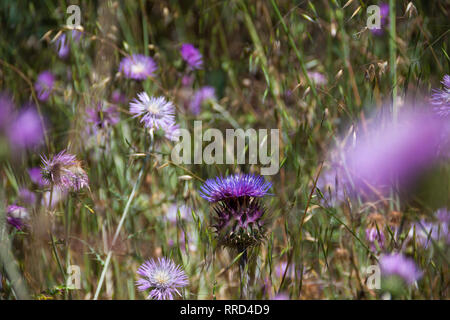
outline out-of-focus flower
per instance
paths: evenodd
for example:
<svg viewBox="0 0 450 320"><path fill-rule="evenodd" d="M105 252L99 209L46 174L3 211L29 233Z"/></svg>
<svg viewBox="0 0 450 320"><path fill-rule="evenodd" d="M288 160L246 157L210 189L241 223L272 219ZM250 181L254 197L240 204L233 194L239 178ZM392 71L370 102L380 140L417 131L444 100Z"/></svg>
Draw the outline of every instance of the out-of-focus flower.
<svg viewBox="0 0 450 320"><path fill-rule="evenodd" d="M35 184L39 186L44 186L45 184L45 183L42 178L41 169L40 167L34 167L27 170L30 177L30 180Z"/></svg>
<svg viewBox="0 0 450 320"><path fill-rule="evenodd" d="M216 90L212 87L208 86L205 86L196 91L189 105L189 109L194 115L198 115L200 113L202 104L207 101L212 100L216 100L215 91Z"/></svg>
<svg viewBox="0 0 450 320"><path fill-rule="evenodd" d="M157 66L155 62L151 57L139 54L132 54L134 55L123 58L120 64L119 68L119 72L121 72L128 78L138 80L144 80L150 77L154 77L154 73L157 69Z"/></svg>
<svg viewBox="0 0 450 320"><path fill-rule="evenodd" d="M190 74L187 74L183 76L181 82L183 86L191 86L193 84L194 80L194 76Z"/></svg>
<svg viewBox="0 0 450 320"><path fill-rule="evenodd" d="M8 129L8 135L11 145L13 149L17 149L32 148L37 146L42 143L44 133L41 120L35 108L31 107L25 107L25 109L20 112L18 116Z"/></svg>
<svg viewBox="0 0 450 320"><path fill-rule="evenodd" d="M23 207L15 205L9 205L7 209L7 222L14 227L19 230L21 230L25 227L27 222L29 219L29 214L27 210Z"/></svg>
<svg viewBox="0 0 450 320"><path fill-rule="evenodd" d="M291 279L295 279L296 277L300 278L301 274L300 270L297 270L295 265L291 264L290 264L288 269L286 270L287 266L287 262L284 261L280 263L275 267L275 273L278 278L282 279L286 271L286 274L286 278Z"/></svg>
<svg viewBox="0 0 450 320"><path fill-rule="evenodd" d="M290 298L288 294L284 292L280 293L279 293L274 296L271 300L290 300Z"/></svg>
<svg viewBox="0 0 450 320"><path fill-rule="evenodd" d="M203 65L203 63L202 54L193 45L188 43L184 43L181 47L180 52L183 59L189 66L190 68L195 69L201 69Z"/></svg>
<svg viewBox="0 0 450 320"><path fill-rule="evenodd" d="M35 89L37 93L37 98L41 101L47 101L53 89L55 79L53 75L50 71L43 71L38 75L37 80L35 84Z"/></svg>
<svg viewBox="0 0 450 320"><path fill-rule="evenodd" d="M56 188L52 191L54 192L48 191L44 192L42 197L41 204L42 206L49 207L53 209L59 202L66 198L67 194L67 190L61 190L60 188ZM50 197L51 199L51 204L50 201Z"/></svg>
<svg viewBox="0 0 450 320"><path fill-rule="evenodd" d="M332 163L329 167L324 169L319 178L317 182L317 187L321 192L323 196L320 200L323 205L330 207L334 207L345 201L345 200L348 195L348 190L345 189L348 187L347 181L345 178L345 173Z"/></svg>
<svg viewBox="0 0 450 320"><path fill-rule="evenodd" d="M357 131L355 141L347 147L341 158L341 167L350 177L355 189L362 194L371 194L377 192L381 193L397 181L400 188L408 185L429 168L439 159L438 150L441 139L441 132L445 123L426 112L404 112L398 114L398 120L376 121L366 127L362 125Z"/></svg>
<svg viewBox="0 0 450 320"><path fill-rule="evenodd" d="M415 263L412 259L406 257L400 253L394 253L394 254L382 256L380 260L380 266L382 275L387 276L398 276L404 280L408 284L410 285L422 277L422 273L417 267Z"/></svg>
<svg viewBox="0 0 450 320"><path fill-rule="evenodd" d="M73 154L69 154L64 150L50 158L42 156L42 177L46 184L55 186L64 191L72 190L76 191L89 186L88 181L88 177L85 171L82 169L81 164Z"/></svg>
<svg viewBox="0 0 450 320"><path fill-rule="evenodd" d="M130 113L134 115L134 117L141 117L141 122L144 123L144 126L151 130L156 129L161 129L166 131L175 125L175 109L173 103L167 100L163 97L149 97L146 92L141 92L130 104Z"/></svg>
<svg viewBox="0 0 450 320"><path fill-rule="evenodd" d="M271 186L270 182L266 182L262 176L251 175L247 174L235 174L225 178L219 177L215 179L208 179L201 188L200 194L204 199L217 204L213 207L215 214L214 223L219 244L242 251L251 246L257 245L263 240L265 232L265 208L258 199L263 197Z"/></svg>
<svg viewBox="0 0 450 320"><path fill-rule="evenodd" d="M111 95L111 99L114 104L124 104L127 102L127 98L126 98L125 94L124 94L118 90L114 90Z"/></svg>
<svg viewBox="0 0 450 320"><path fill-rule="evenodd" d="M164 132L166 140L167 139L173 141L178 141L178 140L181 135L180 125L173 123L171 124L165 128Z"/></svg>
<svg viewBox="0 0 450 320"><path fill-rule="evenodd" d="M69 40L66 34L62 33L55 42L55 48L59 57L62 59L64 59L68 57L70 50L70 45ZM71 36L73 41L75 42L79 42L80 38L81 38L82 32L78 30L74 29L71 32Z"/></svg>
<svg viewBox="0 0 450 320"><path fill-rule="evenodd" d="M310 72L307 72L307 74L311 81L315 84L321 86L319 85L323 85L327 84L327 79L325 75L321 73L314 71Z"/></svg>
<svg viewBox="0 0 450 320"><path fill-rule="evenodd" d="M368 218L368 226L365 231L366 235L366 240L369 242L371 251L377 251L377 246L382 249L385 243L385 236L383 231L385 223L383 215L376 213L372 213Z"/></svg>
<svg viewBox="0 0 450 320"><path fill-rule="evenodd" d="M22 188L20 189L19 190L19 197L23 203L25 203L29 205L34 205L36 202L36 197L35 193L26 188Z"/></svg>
<svg viewBox="0 0 450 320"><path fill-rule="evenodd" d="M178 212L180 215L180 219L183 220L191 220L192 216L192 208L188 206L183 204L183 205L172 204L167 211L166 218L170 222L175 224L177 221Z"/></svg>
<svg viewBox="0 0 450 320"><path fill-rule="evenodd" d="M92 124L92 132L94 133L101 129L105 129L118 123L120 119L119 114L116 107L112 106L107 108L104 108L102 103L98 103L95 108L87 108L86 110L87 118L87 122Z"/></svg>
<svg viewBox="0 0 450 320"><path fill-rule="evenodd" d="M383 35L385 27L388 25L389 21L389 5L386 3L382 3L379 5L380 9L380 28L371 28L370 30L374 35L379 36Z"/></svg>
<svg viewBox="0 0 450 320"><path fill-rule="evenodd" d="M158 260L149 260L142 264L136 273L142 277L135 282L139 291L144 291L152 288L147 299L166 300L173 300L176 293L180 296L182 296L178 289L187 286L189 283L186 275L182 268L169 259L165 258L158 258Z"/></svg>
<svg viewBox="0 0 450 320"><path fill-rule="evenodd" d="M434 106L434 110L439 116L446 117L450 117L450 75L445 75L442 81L443 89L433 89L433 93L432 95L431 102Z"/></svg>

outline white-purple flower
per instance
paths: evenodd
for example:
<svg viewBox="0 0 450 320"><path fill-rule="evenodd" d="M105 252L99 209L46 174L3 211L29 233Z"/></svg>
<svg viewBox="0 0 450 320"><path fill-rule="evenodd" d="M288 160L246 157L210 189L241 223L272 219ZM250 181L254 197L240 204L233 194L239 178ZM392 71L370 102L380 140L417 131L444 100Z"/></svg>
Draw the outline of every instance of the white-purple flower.
<svg viewBox="0 0 450 320"><path fill-rule="evenodd" d="M9 205L7 209L7 214L6 218L8 223L14 227L19 230L22 230L25 226L27 222L29 219L29 214L27 210L23 207L15 205Z"/></svg>
<svg viewBox="0 0 450 320"><path fill-rule="evenodd" d="M138 269L137 274L142 277L135 282L139 291L143 291L151 289L147 298L147 299L164 300L173 300L176 295L182 296L179 289L188 285L189 284L188 279L183 269L171 260L163 257L156 260L152 259L145 262Z"/></svg>
<svg viewBox="0 0 450 320"><path fill-rule="evenodd" d="M150 77L154 77L154 73L157 69L157 66L154 60L150 57L140 54L133 54L133 55L123 58L120 64L119 68L119 72L121 72L128 78L138 80L144 80Z"/></svg>
<svg viewBox="0 0 450 320"><path fill-rule="evenodd" d="M184 204L182 205L172 204L167 211L166 216L165 216L167 220L174 224L178 221L177 220L178 212L181 220L191 220L192 216L192 208Z"/></svg>
<svg viewBox="0 0 450 320"><path fill-rule="evenodd" d="M42 143L43 139L44 133L41 120L37 112L34 107L28 106L22 110L14 121L13 121L8 129L8 134L9 140L13 149L18 150L28 148L32 148L37 146Z"/></svg>
<svg viewBox="0 0 450 320"><path fill-rule="evenodd" d="M149 97L146 92L139 93L137 98L133 99L130 105L130 113L134 115L134 117L141 117L141 121L145 127L151 130L161 129L165 131L174 130L172 128L175 124L175 108L172 102L161 96L159 97Z"/></svg>

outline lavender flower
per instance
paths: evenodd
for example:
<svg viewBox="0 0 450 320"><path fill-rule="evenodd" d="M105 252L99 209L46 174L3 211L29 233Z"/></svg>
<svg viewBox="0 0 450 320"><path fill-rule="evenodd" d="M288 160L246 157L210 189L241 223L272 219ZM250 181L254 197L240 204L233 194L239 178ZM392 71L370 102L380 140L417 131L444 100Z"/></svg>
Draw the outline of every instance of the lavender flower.
<svg viewBox="0 0 450 320"><path fill-rule="evenodd" d="M172 129L171 127L175 125L175 119L174 115L175 111L174 106L172 102L168 101L163 97L149 97L146 92L142 92L138 94L138 98L133 100L130 104L130 112L135 117L142 116L141 122L143 122L145 126L151 130L156 129L161 129L165 131Z"/></svg>
<svg viewBox="0 0 450 320"><path fill-rule="evenodd" d="M126 97L123 93L118 90L114 90L111 95L111 99L114 104L124 104L127 102L127 98Z"/></svg>
<svg viewBox="0 0 450 320"><path fill-rule="evenodd" d="M147 299L166 300L173 300L175 294L181 295L178 289L186 286L189 284L188 279L184 271L170 259L162 258L158 258L157 262L153 259L147 261L141 265L137 272L142 278L138 279L136 282L139 291L143 291L152 288Z"/></svg>
<svg viewBox="0 0 450 320"><path fill-rule="evenodd" d="M92 124L92 132L96 132L101 129L107 128L116 124L119 122L119 114L116 107L112 106L107 108L104 108L102 103L98 103L95 108L87 108L86 110L87 118L87 122Z"/></svg>
<svg viewBox="0 0 450 320"><path fill-rule="evenodd" d="M300 270L296 270L296 269L295 265L291 264L290 263L289 267L287 271L286 270L287 266L287 262L283 261L276 266L275 271L276 276L281 279L284 275L286 271L286 279L287 278L291 279L295 279L296 275L299 279L301 275L301 274Z"/></svg>
<svg viewBox="0 0 450 320"><path fill-rule="evenodd" d="M215 89L209 86L205 86L196 91L189 105L190 110L194 115L198 115L200 113L202 104L206 101L211 100L216 100L215 93Z"/></svg>
<svg viewBox="0 0 450 320"><path fill-rule="evenodd" d="M327 84L327 80L326 76L321 73L314 71L309 72L308 70L307 74L311 81L315 84L320 86L323 85Z"/></svg>
<svg viewBox="0 0 450 320"><path fill-rule="evenodd" d="M201 69L203 65L202 55L201 54L198 49L196 49L193 45L188 43L184 43L181 47L180 52L183 59L189 66L192 69Z"/></svg>
<svg viewBox="0 0 450 320"><path fill-rule="evenodd" d="M409 286L422 277L422 273L416 266L413 260L404 256L400 253L394 253L394 254L382 256L380 260L380 266L382 274L387 276L391 276L393 275L398 276L404 280Z"/></svg>
<svg viewBox="0 0 450 320"><path fill-rule="evenodd" d="M201 188L200 196L209 201L210 202L215 202L244 197L250 197L259 198L266 195L271 186L271 182L266 182L262 176L258 176L251 174L236 174L225 177L227 178L217 177L214 179L208 179Z"/></svg>
<svg viewBox="0 0 450 320"><path fill-rule="evenodd" d="M385 221L384 216L378 213L372 213L368 218L368 226L365 231L366 235L366 240L369 242L371 251L377 251L377 244L379 248L383 248L385 243L385 236L383 230L385 225Z"/></svg>
<svg viewBox="0 0 450 320"><path fill-rule="evenodd" d="M65 33L62 33L55 42L55 48L59 57L62 59L64 59L68 57L70 50L70 44L68 39ZM71 32L71 36L73 41L75 42L79 42L80 38L81 38L82 32L78 30L73 29Z"/></svg>
<svg viewBox="0 0 450 320"><path fill-rule="evenodd" d="M47 101L53 89L55 79L54 78L53 74L49 71L42 71L38 76L37 80L35 84L35 89L37 92L37 98L41 101Z"/></svg>
<svg viewBox="0 0 450 320"><path fill-rule="evenodd" d="M32 148L37 146L42 143L43 139L43 133L44 133L41 121L39 116L36 110L32 107L25 107L18 116L8 129L8 133L9 139L13 149L19 149Z"/></svg>
<svg viewBox="0 0 450 320"><path fill-rule="evenodd" d="M213 226L216 230L216 234L220 244L231 248L235 248L240 251L244 251L248 247L259 244L264 238L266 221L264 220L265 210L264 206L260 203L259 198L263 197L271 186L271 184L265 181L262 176L236 174L225 178L219 177L215 179L208 179L201 188L200 195L205 199L216 204L213 208L215 213Z"/></svg>
<svg viewBox="0 0 450 320"><path fill-rule="evenodd" d="M6 218L8 223L14 227L19 230L21 230L25 227L26 223L29 218L29 214L27 210L23 207L15 205L9 205L7 209L7 216Z"/></svg>
<svg viewBox="0 0 450 320"><path fill-rule="evenodd" d="M19 197L23 203L29 204L30 205L34 205L36 202L36 197L35 193L26 188L22 188L20 189L19 190Z"/></svg>
<svg viewBox="0 0 450 320"><path fill-rule="evenodd" d="M51 185L55 186L64 191L72 190L77 191L85 187L88 187L88 177L85 171L82 169L81 164L74 155L69 154L64 150L50 158L42 157L42 177L45 183Z"/></svg>
<svg viewBox="0 0 450 320"><path fill-rule="evenodd" d="M434 110L439 116L446 117L450 117L450 75L445 75L442 80L443 88L442 90L438 89L433 89L433 93L432 95L431 102L434 106Z"/></svg>
<svg viewBox="0 0 450 320"><path fill-rule="evenodd" d="M134 55L123 58L120 64L119 68L119 72L121 72L128 78L138 80L144 80L150 77L154 77L154 72L157 70L157 66L154 60L150 57L144 55L138 54L132 54Z"/></svg>

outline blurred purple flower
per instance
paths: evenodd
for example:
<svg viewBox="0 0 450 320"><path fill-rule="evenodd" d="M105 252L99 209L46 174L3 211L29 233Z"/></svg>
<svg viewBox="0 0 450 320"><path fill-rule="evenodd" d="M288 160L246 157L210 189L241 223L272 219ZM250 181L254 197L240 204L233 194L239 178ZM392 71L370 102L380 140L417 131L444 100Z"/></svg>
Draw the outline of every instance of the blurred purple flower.
<svg viewBox="0 0 450 320"><path fill-rule="evenodd" d="M41 172L41 168L39 167L35 167L28 169L29 177L30 175L30 180L35 184L39 186L44 186L45 184L45 183L42 178Z"/></svg>
<svg viewBox="0 0 450 320"><path fill-rule="evenodd" d="M157 69L157 66L154 60L150 57L144 55L138 54L133 54L133 55L123 58L120 64L119 68L119 72L121 72L128 78L138 80L144 80L150 77L154 77L154 73Z"/></svg>
<svg viewBox="0 0 450 320"><path fill-rule="evenodd" d="M296 269L295 265L291 264L289 266L288 270L286 271L287 266L287 262L283 261L276 266L275 271L276 276L281 279L283 278L285 271L286 273L286 278L288 279L292 279L299 278L301 277L301 273L300 270L296 270Z"/></svg>
<svg viewBox="0 0 450 320"><path fill-rule="evenodd" d="M380 249L384 248L385 241L385 237L384 233L381 229L381 228L377 230L377 228L371 227L367 228L366 228L365 232L366 236L366 240L369 242L371 251L376 252L377 250L377 244Z"/></svg>
<svg viewBox="0 0 450 320"><path fill-rule="evenodd" d="M182 205L172 204L167 211L166 216L165 216L167 220L176 225L178 213L179 212L181 221L182 220L192 220L192 208L184 204Z"/></svg>
<svg viewBox="0 0 450 320"><path fill-rule="evenodd" d="M438 149L441 138L441 132L444 126L443 122L428 113L411 112L398 114L398 120L376 121L365 131L365 126L361 126L353 145L348 147L343 155L341 165L349 174L356 189L368 195L375 190L382 192L385 187L390 186L397 178L400 186L405 186L415 180L420 174L433 165L438 158Z"/></svg>
<svg viewBox="0 0 450 320"><path fill-rule="evenodd" d="M122 92L118 90L114 90L111 95L111 99L114 104L124 104L128 101L127 100L126 96Z"/></svg>
<svg viewBox="0 0 450 320"><path fill-rule="evenodd" d="M381 257L380 261L380 265L381 271L384 276L390 276L395 275L400 277L408 284L410 285L422 277L422 273L416 266L414 260L411 259L404 256L400 253L394 253L390 255L385 255Z"/></svg>
<svg viewBox="0 0 450 320"><path fill-rule="evenodd" d="M211 100L216 100L215 91L216 90L212 87L208 86L205 86L196 91L189 105L190 110L194 115L198 115L200 113L202 104L206 101Z"/></svg>
<svg viewBox="0 0 450 320"><path fill-rule="evenodd" d="M92 124L91 128L91 132L94 133L99 130L107 128L114 125L118 123L120 119L119 114L116 107L112 106L107 108L104 108L102 103L98 103L94 108L86 108L87 120L88 123Z"/></svg>
<svg viewBox="0 0 450 320"><path fill-rule="evenodd" d="M72 190L77 191L85 187L88 187L88 177L85 171L81 168L81 164L73 154L69 154L64 150L50 158L42 156L42 178L47 185L52 185L64 191Z"/></svg>
<svg viewBox="0 0 450 320"><path fill-rule="evenodd" d="M25 107L25 109L20 112L18 116L11 125L8 129L8 136L13 149L19 149L32 148L37 146L42 143L44 134L42 125L41 120L36 110L32 107Z"/></svg>
<svg viewBox="0 0 450 320"><path fill-rule="evenodd" d="M62 59L64 59L68 57L70 50L70 43L68 38L67 37L66 33L62 33L55 42L55 46L58 56ZM78 30L73 29L71 32L71 36L73 41L75 42L79 42L80 38L81 38L82 32Z"/></svg>
<svg viewBox="0 0 450 320"><path fill-rule="evenodd" d="M140 121L150 130L157 129L161 129L165 131L172 130L174 129L171 127L175 125L175 109L174 104L163 97L149 97L146 92L139 93L137 98L133 99L130 105L130 113L136 117L140 116L142 117Z"/></svg>
<svg viewBox="0 0 450 320"><path fill-rule="evenodd" d="M183 86L191 86L193 84L194 80L194 76L190 74L187 74L183 76L181 82Z"/></svg>
<svg viewBox="0 0 450 320"><path fill-rule="evenodd" d="M431 102L434 106L434 110L439 116L446 117L450 117L450 75L445 75L442 81L443 89L433 89L433 93L432 95Z"/></svg>
<svg viewBox="0 0 450 320"><path fill-rule="evenodd" d="M187 276L181 267L175 264L172 260L164 258L158 258L158 260L149 260L143 263L138 269L137 274L142 277L135 282L139 291L144 291L152 288L147 299L166 300L173 300L175 294L182 296L178 289L187 286L189 283Z"/></svg>
<svg viewBox="0 0 450 320"><path fill-rule="evenodd" d="M27 210L23 207L15 205L9 205L7 209L7 216L6 218L8 223L14 227L19 230L22 230L25 226L29 218L29 214Z"/></svg>
<svg viewBox="0 0 450 320"><path fill-rule="evenodd" d="M35 193L26 188L22 188L20 189L19 190L19 197L22 202L27 204L30 205L34 205L36 202L36 197Z"/></svg>
<svg viewBox="0 0 450 320"><path fill-rule="evenodd" d="M35 84L35 89L37 93L37 98L41 101L47 101L53 89L55 80L53 74L49 71L42 71L38 76L37 80Z"/></svg>
<svg viewBox="0 0 450 320"><path fill-rule="evenodd" d="M315 71L309 72L308 70L307 74L311 81L315 84L321 86L319 85L323 85L327 84L327 80L326 76L321 73Z"/></svg>
<svg viewBox="0 0 450 320"><path fill-rule="evenodd" d="M193 45L188 43L184 43L181 47L180 52L183 59L189 66L190 68L195 69L201 69L203 64L202 55Z"/></svg>
<svg viewBox="0 0 450 320"><path fill-rule="evenodd" d="M290 300L290 298L288 294L284 292L280 293L279 293L274 296L271 300Z"/></svg>

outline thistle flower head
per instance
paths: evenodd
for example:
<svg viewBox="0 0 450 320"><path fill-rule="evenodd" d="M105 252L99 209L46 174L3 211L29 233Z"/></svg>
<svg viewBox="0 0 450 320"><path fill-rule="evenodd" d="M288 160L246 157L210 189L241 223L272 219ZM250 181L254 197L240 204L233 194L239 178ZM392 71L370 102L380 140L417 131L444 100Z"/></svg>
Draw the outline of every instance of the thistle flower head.
<svg viewBox="0 0 450 320"><path fill-rule="evenodd" d="M85 171L82 169L81 164L73 154L69 154L64 150L50 158L42 156L42 168L41 172L43 180L46 184L53 185L65 191L72 190L77 191L85 187L88 187L88 177Z"/></svg>
<svg viewBox="0 0 450 320"><path fill-rule="evenodd" d="M137 274L142 277L135 282L139 291L144 291L148 289L152 289L149 294L148 299L165 300L173 300L175 294L181 295L178 289L188 285L188 279L184 271L170 259L162 258L158 258L158 260L149 260L143 263L138 269Z"/></svg>
<svg viewBox="0 0 450 320"><path fill-rule="evenodd" d="M41 101L47 101L53 89L54 83L54 78L53 74L49 71L42 71L38 76L37 80L35 84L35 89L37 93L37 98Z"/></svg>
<svg viewBox="0 0 450 320"><path fill-rule="evenodd" d="M29 219L29 215L27 210L23 207L15 205L9 205L7 209L7 216L6 218L8 223L12 226L19 230L22 230L26 224L27 220Z"/></svg>
<svg viewBox="0 0 450 320"><path fill-rule="evenodd" d="M271 186L271 182L266 182L262 176L250 174L236 174L225 177L227 178L217 177L214 179L208 179L201 188L200 196L209 201L210 202L215 202L227 200L231 200L243 197L250 197L259 198L267 195Z"/></svg>
<svg viewBox="0 0 450 320"><path fill-rule="evenodd" d="M144 55L138 54L134 54L131 56L123 58L120 64L119 68L119 72L121 72L128 78L138 80L144 80L150 77L154 77L154 73L157 69L157 66L154 60L150 57Z"/></svg>
<svg viewBox="0 0 450 320"><path fill-rule="evenodd" d="M173 126L175 125L175 116L174 118L175 109L173 103L167 100L163 97L149 97L146 92L141 92L130 104L130 113L136 117L141 116L141 121L148 129L161 129L165 131L173 130Z"/></svg>
<svg viewBox="0 0 450 320"><path fill-rule="evenodd" d="M446 117L450 117L450 75L445 75L442 81L443 89L433 89L433 93L431 98L431 102L434 106L434 110L439 116Z"/></svg>
<svg viewBox="0 0 450 320"><path fill-rule="evenodd" d="M406 257L400 253L394 253L394 254L382 256L380 260L380 266L382 274L387 276L391 276L393 275L398 276L403 279L406 283L410 285L417 281L422 276L422 272L418 269L415 263L412 259Z"/></svg>
<svg viewBox="0 0 450 320"><path fill-rule="evenodd" d="M203 65L202 55L201 54L198 49L196 49L193 45L188 43L184 43L181 47L180 52L183 59L189 66L192 69L201 69Z"/></svg>

